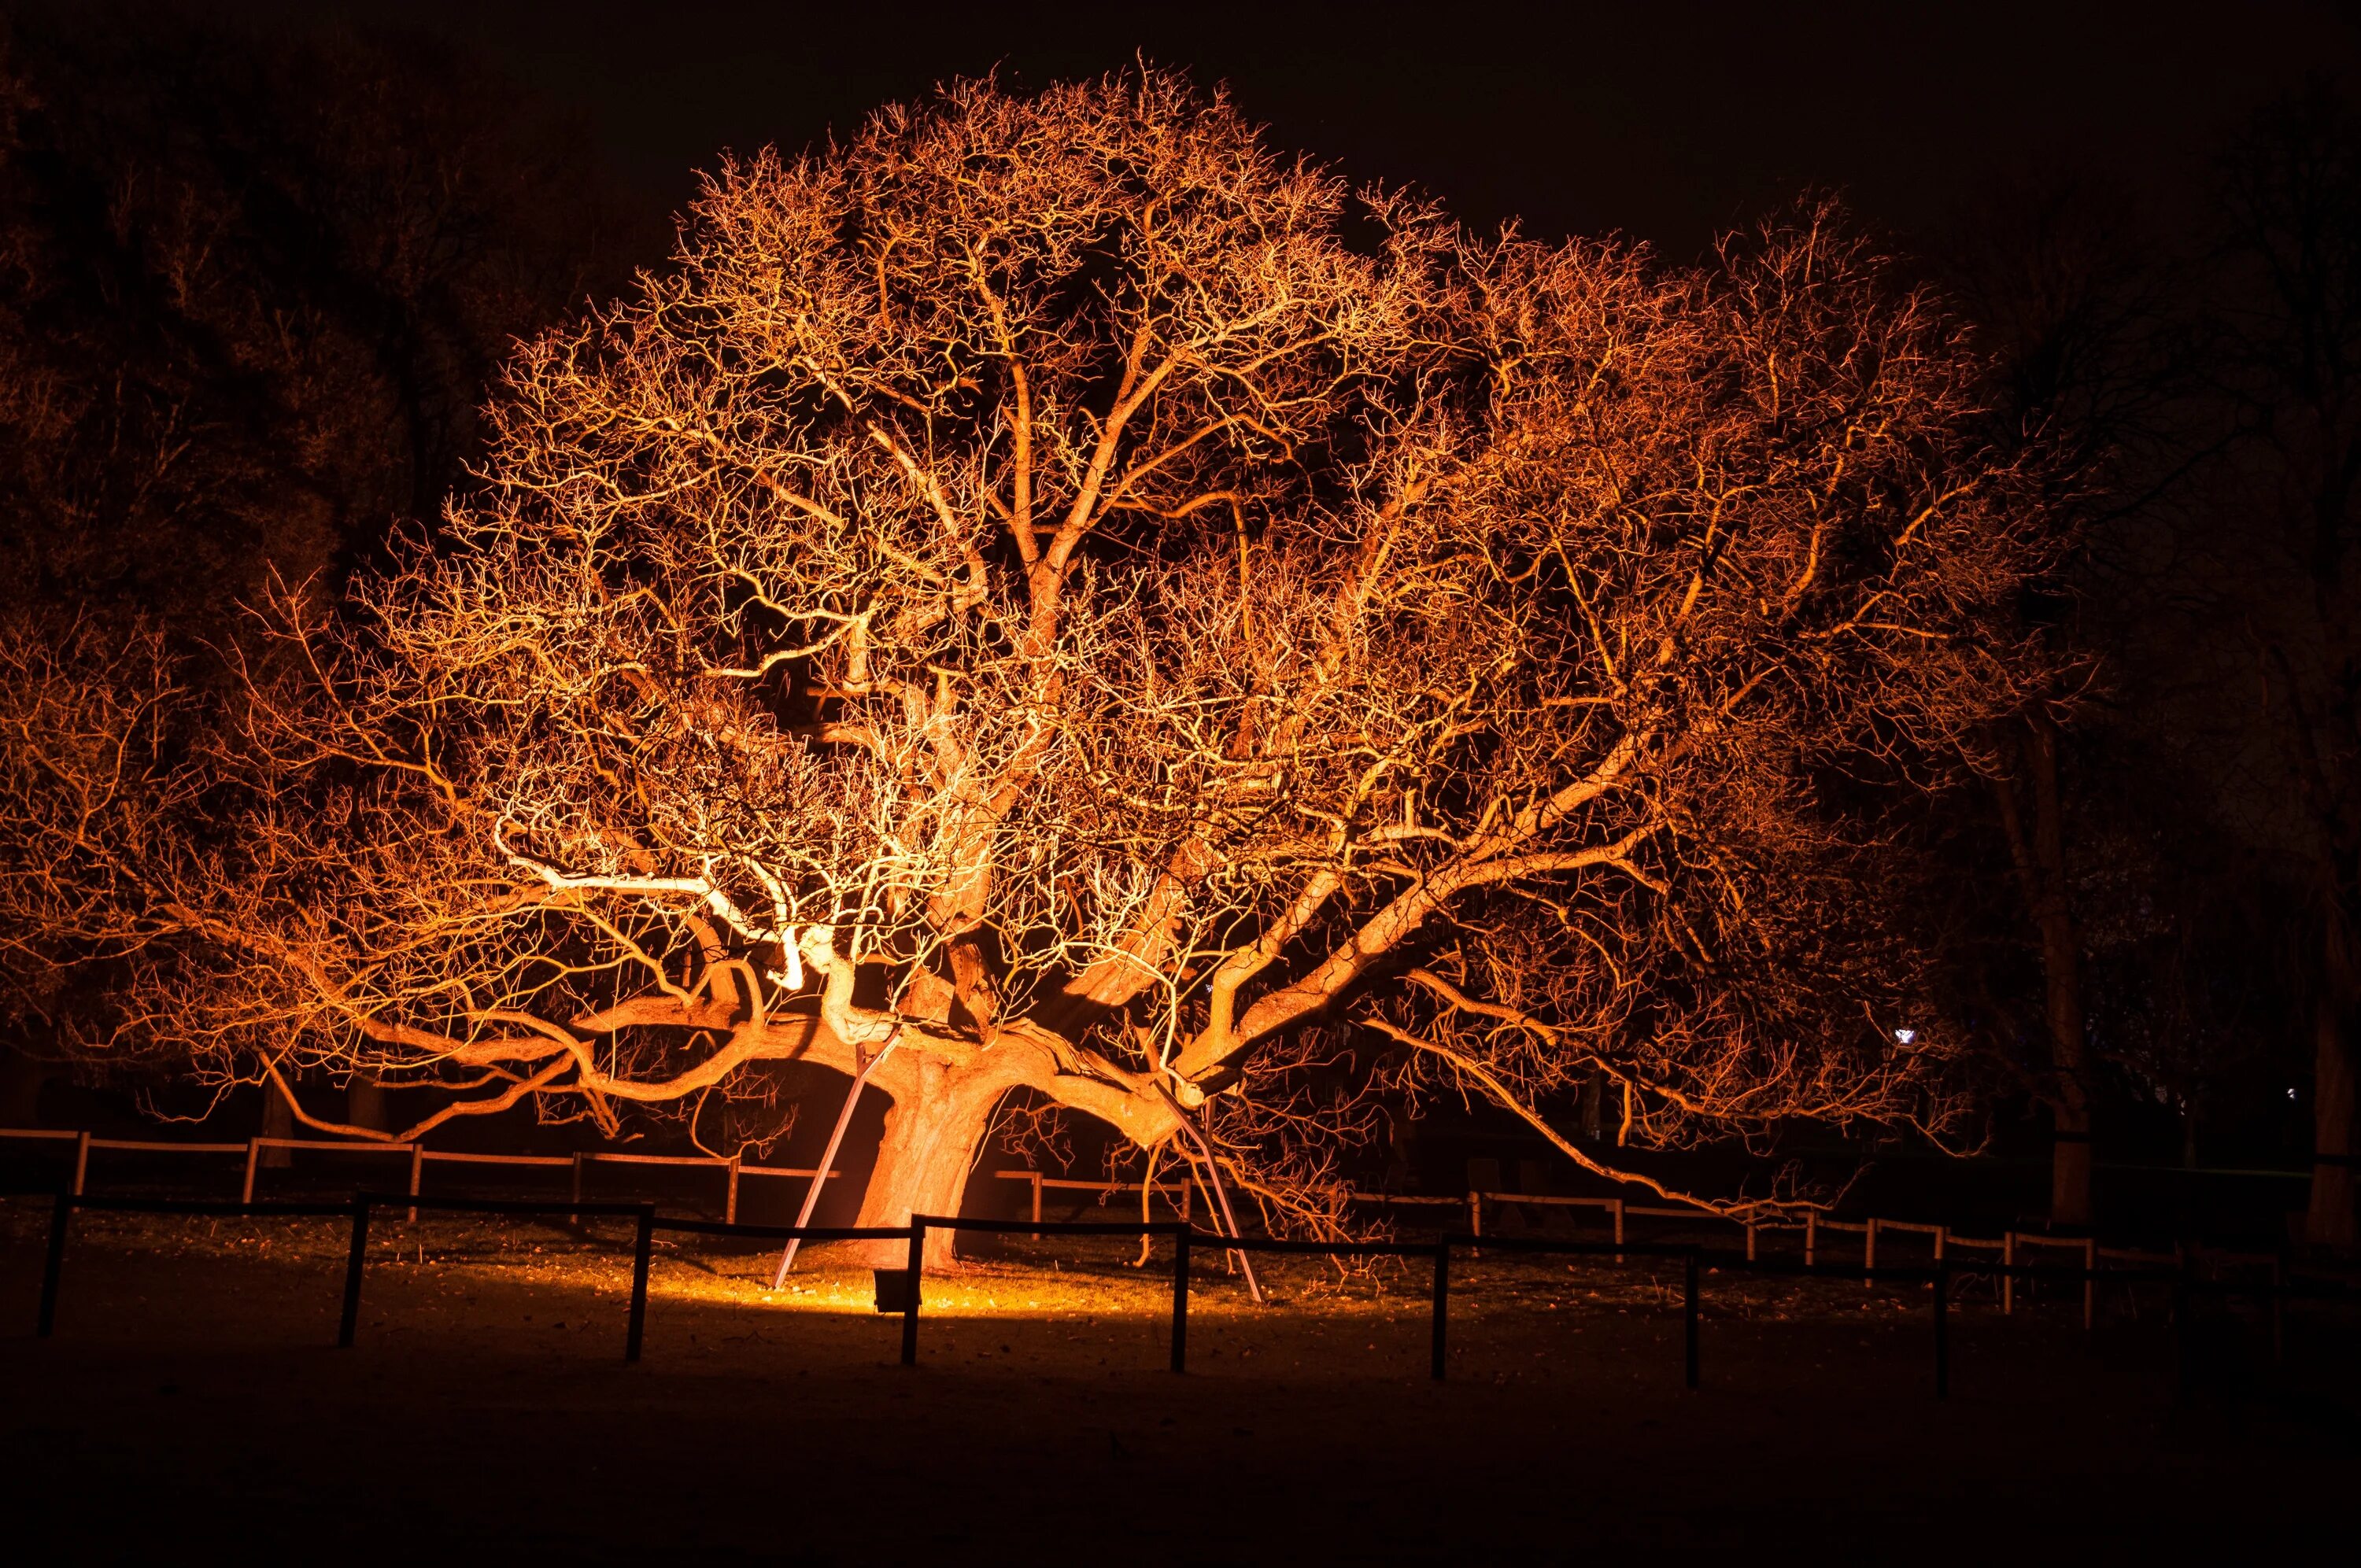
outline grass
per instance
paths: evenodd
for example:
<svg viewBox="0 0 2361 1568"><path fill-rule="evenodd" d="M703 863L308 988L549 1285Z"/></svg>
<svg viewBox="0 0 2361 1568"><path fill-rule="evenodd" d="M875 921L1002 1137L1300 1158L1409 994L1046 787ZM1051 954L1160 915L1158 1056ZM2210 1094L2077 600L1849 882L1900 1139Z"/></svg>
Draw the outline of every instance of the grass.
<svg viewBox="0 0 2361 1568"><path fill-rule="evenodd" d="M77 1221L54 1340L29 1338L46 1207L0 1203L0 1478L21 1540L51 1541L88 1561L329 1552L359 1561L500 1554L590 1561L1013 1561L1112 1551L1133 1562L1469 1561L1643 1550L1651 1554L1981 1557L2004 1538L2016 1556L2266 1549L2333 1516L2360 1454L2351 1325L2298 1316L2286 1370L2249 1360L2179 1409L2156 1300L2084 1339L2074 1291L2007 1319L1971 1294L1955 1318L1954 1398L1934 1403L1926 1292L1719 1273L1705 1277L1704 1388L1683 1390L1677 1266L1485 1257L1454 1264L1450 1382L1429 1382L1426 1266L1345 1272L1321 1259L1258 1259L1272 1304L1256 1308L1216 1254L1197 1253L1187 1378L1168 1372L1169 1253L1135 1270L1136 1243L1009 1241L928 1282L918 1370L898 1366L899 1321L873 1312L869 1275L818 1247L782 1293L766 1289L774 1253L683 1236L659 1241L642 1364L622 1365L629 1230L441 1216L375 1228L358 1346L332 1349L348 1232L341 1223L87 1215Z"/></svg>

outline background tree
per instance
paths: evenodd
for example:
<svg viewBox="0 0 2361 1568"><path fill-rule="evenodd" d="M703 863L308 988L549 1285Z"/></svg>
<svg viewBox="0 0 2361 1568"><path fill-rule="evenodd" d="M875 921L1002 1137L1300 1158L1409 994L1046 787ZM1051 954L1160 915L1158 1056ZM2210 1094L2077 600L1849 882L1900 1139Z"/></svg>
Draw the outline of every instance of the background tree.
<svg viewBox="0 0 2361 1568"><path fill-rule="evenodd" d="M2323 89L2279 107L2252 125L2224 160L2220 250L2212 303L2217 388L2236 443L2184 544L2193 564L2191 600L2231 693L2250 694L2216 768L2257 839L2301 866L2312 890L2306 944L2312 1046L2313 1172L2305 1229L2314 1244L2350 1248L2356 1239L2354 1202L2355 1031L2361 1024L2355 922L2361 914L2361 730L2356 730L2356 691L2361 691L2361 604L2356 598L2356 487L2361 487L2361 139L2345 107Z"/></svg>
<svg viewBox="0 0 2361 1568"><path fill-rule="evenodd" d="M1627 1135L1648 1144L1867 1116L1944 1133L1957 1117L1916 953L1875 889L1880 792L1936 784L1966 740L2049 678L2012 609L2048 536L2023 460L1993 458L1970 420L1979 367L1952 324L1817 207L1730 244L1709 271L1670 270L1621 246L1473 245L1424 207L1275 159L1226 104L1152 72L1020 98L970 83L819 157L726 165L684 224L675 269L511 361L481 489L446 516L447 543L358 585L349 625L290 591L235 742L114 795L71 761L35 777L53 799L12 856L11 895L52 928L137 948L145 1036L217 1084L324 1065L444 1090L442 1107L401 1135L530 1100L555 1116L683 1113L754 1062L794 1058L866 1075L894 1099L862 1223L953 1209L994 1108L1020 1087L1102 1119L1151 1152L1184 1137L1252 1190L1274 1225L1339 1224L1332 1161L1373 1073L1485 1095L1546 1130L1550 1098L1596 1070L1616 1082ZM232 828L176 843L145 827L146 790L241 791Z"/></svg>
<svg viewBox="0 0 2361 1568"><path fill-rule="evenodd" d="M2145 214L2127 193L2071 177L2049 177L1988 195L1938 247L1947 282L1990 356L1982 408L1994 445L2039 457L2046 514L2057 528L2055 571L2030 584L2019 610L2029 633L2040 637L2056 680L1976 740L1977 764L1989 782L1979 803L1973 795L1936 803L1989 818L1938 830L1955 859L1947 871L1955 934L1978 930L1956 913L1988 901L1957 898L1967 888L2006 890L1962 953L1981 1035L2051 1123L2050 1218L2078 1227L2093 1221L2094 1110L2104 1096L2090 1039L2083 923L2115 912L2092 907L2075 862L2082 839L2112 826L2109 813L2151 798L2124 778L2091 794L2106 801L2096 815L2073 811L2076 774L2110 752L2092 745L2118 714L2121 653L2149 632L2142 621L2155 596L2156 563L2144 549L2156 514L2184 487L2192 459L2181 280ZM2016 970L2028 969L2039 996L2018 1007Z"/></svg>
<svg viewBox="0 0 2361 1568"><path fill-rule="evenodd" d="M2330 93L2315 91L2254 120L2223 156L2212 214L2174 226L2141 223L2125 200L2072 187L2029 200L1957 250L2002 367L1995 411L2048 442L2076 485L2089 551L2061 583L2059 629L2100 661L2076 723L2045 731L2045 715L2002 731L1999 814L2037 932L2051 1071L2034 1082L2063 1128L2088 1111L2103 1061L2129 1099L2192 1096L2279 1052L2268 1039L2279 1012L2256 1000L2256 978L2282 948L2312 955L2269 988L2306 998L2315 1161L2307 1231L2318 1242L2349 1245L2351 1116L2349 927L2352 757L2351 456L2355 140L2348 115ZM2075 1214L2062 1143L2052 1212Z"/></svg>
<svg viewBox="0 0 2361 1568"><path fill-rule="evenodd" d="M377 555L397 517L432 517L479 445L475 406L513 335L548 322L598 278L608 218L595 183L510 92L434 49L399 37L263 37L163 12L101 7L0 18L0 566L17 642L93 653L108 636L142 651L159 634L186 681L218 680L202 650L228 637L276 572L329 591L346 562ZM77 1005L76 990L27 942L8 983L17 1036L5 1052L20 1092L38 1081L16 1046L40 1047L43 1016Z"/></svg>

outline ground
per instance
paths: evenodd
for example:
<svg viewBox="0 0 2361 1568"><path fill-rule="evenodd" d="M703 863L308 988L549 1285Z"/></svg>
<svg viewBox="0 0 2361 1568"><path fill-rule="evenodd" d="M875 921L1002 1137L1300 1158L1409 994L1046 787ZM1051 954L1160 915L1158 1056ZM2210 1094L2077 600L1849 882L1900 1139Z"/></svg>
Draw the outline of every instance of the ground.
<svg viewBox="0 0 2361 1568"><path fill-rule="evenodd" d="M1274 1303L1255 1308L1218 1260L1200 1253L1187 1376L1168 1371L1169 1254L1134 1273L1125 1244L1020 1241L928 1288L919 1368L898 1365L899 1321L870 1310L870 1279L814 1256L781 1297L763 1290L771 1255L685 1238L657 1253L643 1362L622 1363L629 1240L621 1232L448 1218L379 1226L356 1348L333 1349L346 1232L343 1223L85 1217L76 1223L53 1339L31 1337L47 1205L0 1202L0 1492L14 1535L86 1562L290 1557L861 1563L1112 1558L1128 1563L1572 1560L1608 1551L1847 1560L2074 1560L2299 1543L2324 1524L2349 1537L2349 1486L2360 1452L2351 1321L2295 1315L2279 1368L2257 1325L2208 1327L2192 1398L2179 1404L2159 1301L2117 1300L2094 1340L2064 1299L2004 1319L1974 1286L1954 1319L1953 1397L1934 1401L1927 1293L1708 1275L1700 1391L1683 1389L1677 1272L1661 1264L1463 1259L1454 1271L1451 1380L1429 1382L1427 1268L1348 1278L1319 1260L1268 1260Z"/></svg>

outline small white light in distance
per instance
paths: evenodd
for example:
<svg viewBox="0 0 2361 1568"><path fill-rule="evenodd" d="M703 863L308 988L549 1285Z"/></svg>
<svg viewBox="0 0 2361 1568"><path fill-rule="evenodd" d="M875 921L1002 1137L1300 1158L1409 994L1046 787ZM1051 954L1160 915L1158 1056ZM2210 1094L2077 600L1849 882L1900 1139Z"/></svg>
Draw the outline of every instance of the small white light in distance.
<svg viewBox="0 0 2361 1568"><path fill-rule="evenodd" d="M1912 1028L1897 1028L1894 1032L1894 1036L1897 1042L1905 1046L1911 1045L1916 1039L1917 1031Z"/></svg>

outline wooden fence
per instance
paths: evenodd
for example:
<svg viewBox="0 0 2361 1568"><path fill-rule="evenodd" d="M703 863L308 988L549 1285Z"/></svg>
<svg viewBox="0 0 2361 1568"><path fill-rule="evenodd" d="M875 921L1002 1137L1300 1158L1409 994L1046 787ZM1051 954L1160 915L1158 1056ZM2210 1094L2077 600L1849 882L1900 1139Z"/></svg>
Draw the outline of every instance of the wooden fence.
<svg viewBox="0 0 2361 1568"><path fill-rule="evenodd" d="M1042 1235L1044 1189L1099 1193L1102 1205L1115 1193L1140 1192L1147 1184L1112 1180L1098 1181L1049 1178L1035 1168L996 1171L998 1179L1030 1182L1030 1212L1034 1240ZM1191 1183L1155 1184L1153 1190L1163 1197L1184 1222L1191 1219Z"/></svg>
<svg viewBox="0 0 2361 1568"><path fill-rule="evenodd" d="M1846 1222L1807 1209L1799 1223L1763 1218L1757 1205L1738 1205L1727 1211L1635 1204L1617 1197L1585 1197L1474 1190L1463 1197L1350 1193L1347 1201L1367 1204L1461 1208L1466 1212L1472 1253L1481 1256L1485 1211L1526 1206L1598 1210L1607 1216L1615 1246L1625 1245L1627 1218L1645 1217L1738 1225L1743 1234L1745 1261L1759 1261L1759 1234L1767 1228L1800 1229L1804 1264L1808 1270L1819 1267L1824 1231L1861 1235L1863 1268L1876 1270L1880 1236L1900 1234L1929 1236L1935 1262L1955 1261L1958 1249L1995 1253L1994 1267L1964 1266L1952 1272L1999 1275L2003 1313L2014 1313L2016 1273L2021 1250L2046 1247L2077 1252L2082 1259L2084 1327L2094 1328L2101 1260L2155 1267L2176 1267L2181 1254L2103 1246L2093 1239L2011 1230L1993 1238L1970 1236L1941 1224L1873 1217ZM2202 1260L2216 1266L2269 1266L2274 1284L2285 1282L2281 1260L2269 1255L2206 1250ZM1863 1275L1864 1288L1872 1284L1873 1275Z"/></svg>
<svg viewBox="0 0 2361 1568"><path fill-rule="evenodd" d="M425 1149L416 1143L256 1137L238 1143L178 1142L100 1138L85 1131L0 1128L0 1140L71 1140L74 1145L68 1191L76 1198L86 1196L90 1153L96 1150L245 1157L240 1202L252 1206L263 1153L270 1149L322 1151L402 1158L407 1161L407 1198L419 1199L423 1168L431 1164L571 1169L571 1201L583 1202L585 1168L598 1164L711 1168L725 1173L724 1220L735 1222L741 1178L810 1179L818 1174L814 1168L769 1167L745 1164L736 1157L676 1157L591 1150L555 1156L503 1155ZM413 1201L407 1213L414 1223L418 1205ZM841 1177L841 1169L830 1169L829 1179Z"/></svg>
<svg viewBox="0 0 2361 1568"><path fill-rule="evenodd" d="M709 1168L724 1175L723 1223L736 1224L741 1179L812 1180L815 1169L752 1165L733 1157L643 1155L604 1150L550 1156L483 1154L426 1149L416 1144L254 1136L242 1142L181 1142L103 1138L83 1131L0 1128L0 1139L70 1141L73 1144L69 1193L86 1197L89 1157L93 1149L245 1157L240 1202L253 1206L262 1154L275 1148L404 1158L408 1218L416 1220L424 1166L435 1164L570 1169L570 1201L583 1206L587 1167L605 1165ZM1807 1209L1800 1223L1805 1268L1822 1269L1823 1232L1861 1235L1864 1287L1876 1277L1881 1235L1927 1235L1936 1264L1962 1264L1949 1273L1997 1275L2004 1314L2014 1313L2021 1257L2029 1250L2048 1249L2080 1255L2083 1326L2095 1327L2103 1262L2145 1268L2176 1268L2185 1261L2183 1254L2101 1245L2096 1240L2009 1229L1997 1237L1969 1236L1942 1224L1874 1217L1847 1222ZM1629 1203L1623 1199L1473 1190L1462 1196L1347 1192L1346 1201L1366 1205L1456 1208L1466 1212L1469 1252L1480 1257L1484 1245L1506 1246L1505 1237L1485 1235L1485 1212L1512 1206L1600 1211L1609 1222L1612 1239L1605 1250L1620 1263L1628 1251L1627 1219L1650 1218L1737 1225L1743 1233L1745 1262L1759 1262L1758 1234L1766 1229L1795 1229L1795 1223L1763 1217L1756 1205L1739 1205L1726 1211ZM1142 1182L1053 1178L1035 1168L994 1172L997 1179L1028 1183L1031 1218L1023 1227L1037 1238L1060 1229L1043 1219L1045 1191L1095 1192L1103 1202L1116 1194L1141 1192ZM2283 1260L2269 1255L2208 1250L2195 1255L2209 1266L2266 1270L2274 1288L2288 1283ZM1192 1220L1192 1181L1156 1183L1153 1190L1185 1223ZM1962 1261L1960 1252L1994 1255L1987 1265Z"/></svg>

